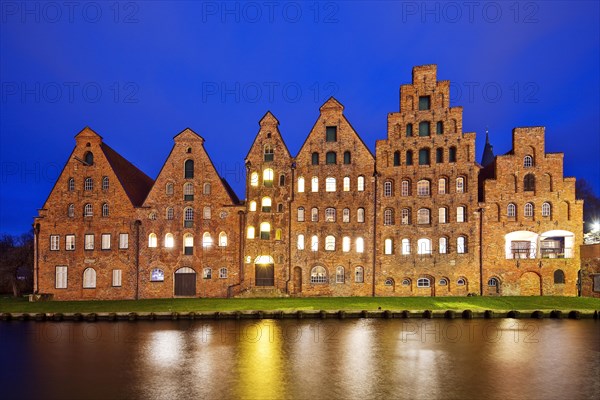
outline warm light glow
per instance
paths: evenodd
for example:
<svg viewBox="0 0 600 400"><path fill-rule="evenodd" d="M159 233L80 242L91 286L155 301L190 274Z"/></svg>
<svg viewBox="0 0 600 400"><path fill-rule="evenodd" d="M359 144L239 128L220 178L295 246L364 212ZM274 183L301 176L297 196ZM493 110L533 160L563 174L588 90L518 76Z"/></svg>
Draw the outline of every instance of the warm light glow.
<svg viewBox="0 0 600 400"><path fill-rule="evenodd" d="M593 233L597 233L596 232L600 231L600 222L596 221L592 223L592 228L591 232Z"/></svg>

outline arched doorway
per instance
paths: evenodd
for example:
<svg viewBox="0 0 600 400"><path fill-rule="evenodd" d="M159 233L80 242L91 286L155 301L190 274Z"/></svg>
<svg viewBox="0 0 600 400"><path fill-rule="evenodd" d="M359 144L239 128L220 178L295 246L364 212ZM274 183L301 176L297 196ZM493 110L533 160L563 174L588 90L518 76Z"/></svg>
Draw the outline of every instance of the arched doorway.
<svg viewBox="0 0 600 400"><path fill-rule="evenodd" d="M302 271L301 267L295 267L293 273L293 283L294 287L293 288L293 292L294 294L298 294L302 292Z"/></svg>
<svg viewBox="0 0 600 400"><path fill-rule="evenodd" d="M265 255L260 255L255 260L255 286L274 286L274 261L272 257Z"/></svg>
<svg viewBox="0 0 600 400"><path fill-rule="evenodd" d="M174 286L174 290L175 296L196 296L196 272L191 268L187 267L183 267L175 271Z"/></svg>
<svg viewBox="0 0 600 400"><path fill-rule="evenodd" d="M520 296L541 296L541 277L537 274L533 272L525 272L519 280Z"/></svg>

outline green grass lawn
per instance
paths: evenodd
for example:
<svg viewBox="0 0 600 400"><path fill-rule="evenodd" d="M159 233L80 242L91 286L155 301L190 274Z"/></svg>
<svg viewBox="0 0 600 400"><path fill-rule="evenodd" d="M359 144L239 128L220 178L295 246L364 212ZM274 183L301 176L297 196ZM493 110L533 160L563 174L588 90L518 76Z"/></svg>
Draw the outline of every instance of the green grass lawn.
<svg viewBox="0 0 600 400"><path fill-rule="evenodd" d="M600 310L600 299L569 297L415 297L408 298L403 297L345 297L341 298L263 298L241 299L174 299L107 301L55 301L31 303L24 298L0 298L0 312L25 312L29 313L44 312L79 313L92 312L187 312L234 311L257 310L280 310L284 311L307 310L377 310L380 306L382 310L466 310L551 310L555 309L566 310Z"/></svg>

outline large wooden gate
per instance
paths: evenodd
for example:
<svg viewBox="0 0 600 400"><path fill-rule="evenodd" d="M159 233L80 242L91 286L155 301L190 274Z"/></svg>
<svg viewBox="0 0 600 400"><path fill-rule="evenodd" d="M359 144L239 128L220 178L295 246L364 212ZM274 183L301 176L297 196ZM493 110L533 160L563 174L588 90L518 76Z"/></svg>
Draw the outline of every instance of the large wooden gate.
<svg viewBox="0 0 600 400"><path fill-rule="evenodd" d="M188 267L184 267L177 270L174 275L174 290L175 296L196 296L196 274L194 270Z"/></svg>
<svg viewBox="0 0 600 400"><path fill-rule="evenodd" d="M274 264L255 264L255 278L256 286L274 286Z"/></svg>

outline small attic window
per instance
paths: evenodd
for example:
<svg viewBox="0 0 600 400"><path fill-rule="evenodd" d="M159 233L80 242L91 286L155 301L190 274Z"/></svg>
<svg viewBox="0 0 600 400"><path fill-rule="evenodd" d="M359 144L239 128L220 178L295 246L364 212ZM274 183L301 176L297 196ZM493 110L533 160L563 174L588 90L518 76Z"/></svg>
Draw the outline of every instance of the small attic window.
<svg viewBox="0 0 600 400"><path fill-rule="evenodd" d="M266 138L271 138L271 132L268 132L266 136L268 137Z"/></svg>
<svg viewBox="0 0 600 400"><path fill-rule="evenodd" d="M88 152L85 153L84 158L85 163L90 166L93 165L94 162L94 158L93 153L88 151Z"/></svg>
<svg viewBox="0 0 600 400"><path fill-rule="evenodd" d="M188 154L192 152L192 148L190 147L189 146L186 150L186 154L187 152Z"/></svg>

